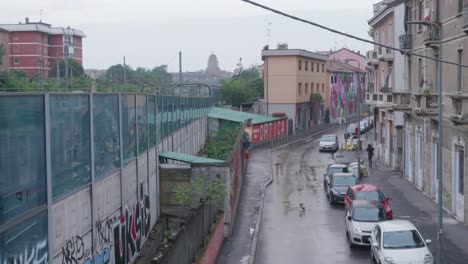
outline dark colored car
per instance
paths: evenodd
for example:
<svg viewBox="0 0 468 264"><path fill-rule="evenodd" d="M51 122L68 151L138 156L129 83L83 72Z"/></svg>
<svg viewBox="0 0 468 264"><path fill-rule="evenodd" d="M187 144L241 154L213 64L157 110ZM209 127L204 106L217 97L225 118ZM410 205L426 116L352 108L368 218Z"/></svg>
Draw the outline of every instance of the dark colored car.
<svg viewBox="0 0 468 264"><path fill-rule="evenodd" d="M343 164L330 164L324 174L324 188L327 188L327 186L330 181L330 176L334 174L335 173L349 173L349 169L348 169L347 165Z"/></svg>
<svg viewBox="0 0 468 264"><path fill-rule="evenodd" d="M348 139L350 137L356 137L356 139L358 134L359 129L357 125L356 124L352 124L348 126L345 132L345 139Z"/></svg>
<svg viewBox="0 0 468 264"><path fill-rule="evenodd" d="M350 173L334 173L330 178L330 182L327 187L327 196L330 204L332 205L338 203L344 203L344 197L349 187L356 185L359 183L357 178Z"/></svg>
<svg viewBox="0 0 468 264"><path fill-rule="evenodd" d="M384 196L384 195L376 186L368 184L359 184L361 185L356 185L349 188L344 198L345 199L344 203L346 208L350 207L350 206L354 200L361 200L376 201L380 202L385 211L386 215L387 215L388 219L393 219L393 212L391 207L389 203L390 198Z"/></svg>

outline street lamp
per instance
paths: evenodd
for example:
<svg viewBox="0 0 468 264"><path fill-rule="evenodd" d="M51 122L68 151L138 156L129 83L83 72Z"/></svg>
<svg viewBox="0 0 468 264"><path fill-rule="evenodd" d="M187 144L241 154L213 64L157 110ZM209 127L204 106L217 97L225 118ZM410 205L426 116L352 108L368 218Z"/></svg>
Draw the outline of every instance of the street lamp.
<svg viewBox="0 0 468 264"><path fill-rule="evenodd" d="M360 78L359 74L355 74L357 75L358 84L357 101L358 119L357 134L358 138L357 145L358 145L356 151L358 166L358 177L362 176L361 175L361 171L360 152L361 148L360 133L360 125L361 127L360 120L361 115L360 108L361 103L360 88L361 90L360 83ZM360 72L361 70L361 66L359 61L355 59L346 59L345 62L346 63L353 61L358 63L358 70L355 72Z"/></svg>
<svg viewBox="0 0 468 264"><path fill-rule="evenodd" d="M438 29L439 46L438 55L438 63L437 61L438 68L437 75L438 97L438 133L437 156L437 175L439 183L438 184L438 231L437 238L438 242L437 255L437 263L442 264L443 262L443 256L442 252L443 246L442 236L443 232L443 225L442 190L442 139L443 141L442 132L442 90L442 62L441 64L442 56L442 25L434 22L420 21L409 21L405 24L416 24L420 25L433 26Z"/></svg>

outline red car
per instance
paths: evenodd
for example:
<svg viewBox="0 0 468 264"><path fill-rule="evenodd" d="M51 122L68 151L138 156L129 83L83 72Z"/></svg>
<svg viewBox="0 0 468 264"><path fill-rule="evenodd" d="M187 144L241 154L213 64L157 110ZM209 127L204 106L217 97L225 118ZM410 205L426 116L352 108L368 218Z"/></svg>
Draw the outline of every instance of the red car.
<svg viewBox="0 0 468 264"><path fill-rule="evenodd" d="M390 198L384 196L384 194L375 186L367 184L361 184L350 187L346 193L344 198L345 208L349 208L353 200L363 200L380 201L389 219L393 219L393 212L390 206L389 202Z"/></svg>

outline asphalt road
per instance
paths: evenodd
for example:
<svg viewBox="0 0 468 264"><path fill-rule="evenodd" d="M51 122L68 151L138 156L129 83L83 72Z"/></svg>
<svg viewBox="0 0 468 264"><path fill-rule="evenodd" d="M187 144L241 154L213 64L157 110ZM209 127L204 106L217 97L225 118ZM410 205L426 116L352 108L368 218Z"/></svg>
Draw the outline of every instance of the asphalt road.
<svg viewBox="0 0 468 264"><path fill-rule="evenodd" d="M343 263L354 264L371 263L369 247L361 247L350 249L346 240L344 220L344 209L342 205L330 206L323 187L323 174L327 165L331 163L355 161L354 153L344 152L342 157L337 157L331 153L319 153L317 140L310 141L291 145L281 150L272 153L272 161L275 166L273 173L274 182L266 189L263 215L255 263L265 264L282 263ZM407 219L414 223L425 239L430 239L434 242L428 246L436 259L437 239L436 235L437 227L437 205L429 198L423 194L412 185L379 162L374 162L374 168L370 169L370 177L362 181L378 186L391 201L395 219ZM462 225L444 212L444 263L459 264L468 263L468 251L465 246L468 242L468 227ZM343 130L338 129L333 132L342 140Z"/></svg>
<svg viewBox="0 0 468 264"><path fill-rule="evenodd" d="M344 221L344 206L329 206L323 186L323 174L328 164L335 162L333 153L319 153L317 140L311 140L307 142L291 145L272 154L273 164L277 164L273 172L274 181L266 191L263 218L255 262L268 264L277 263L344 263L353 264L370 263L369 248L362 248L350 249L346 241ZM341 140L344 131L340 130L335 132Z"/></svg>

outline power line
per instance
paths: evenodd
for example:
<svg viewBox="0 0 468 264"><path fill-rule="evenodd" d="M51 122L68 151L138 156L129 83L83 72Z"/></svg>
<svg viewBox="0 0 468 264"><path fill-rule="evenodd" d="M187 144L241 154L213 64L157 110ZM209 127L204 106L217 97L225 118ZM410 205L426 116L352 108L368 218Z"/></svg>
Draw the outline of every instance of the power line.
<svg viewBox="0 0 468 264"><path fill-rule="evenodd" d="M315 26L330 32L345 36L359 41L364 42L396 51L398 51L404 54L424 58L435 61L439 61L451 65L460 66L468 69L468 65L461 64L449 61L443 60L444 59L439 60L439 59L427 56L418 54L405 50L382 44L362 38L357 36L342 32L338 30L324 26L320 24L283 12L250 0L240 0L242 1L261 8L291 19Z"/></svg>

